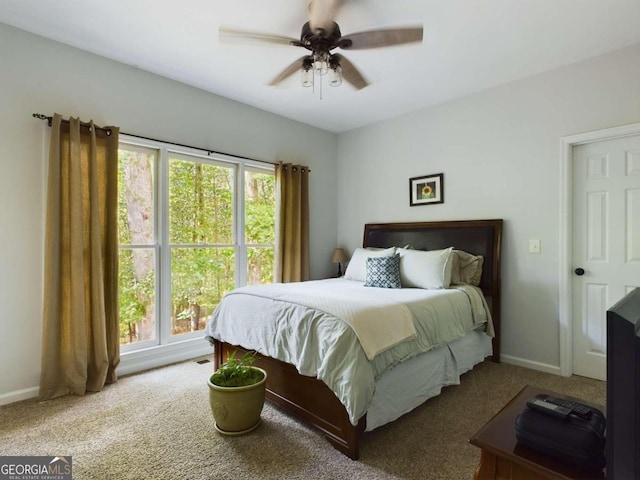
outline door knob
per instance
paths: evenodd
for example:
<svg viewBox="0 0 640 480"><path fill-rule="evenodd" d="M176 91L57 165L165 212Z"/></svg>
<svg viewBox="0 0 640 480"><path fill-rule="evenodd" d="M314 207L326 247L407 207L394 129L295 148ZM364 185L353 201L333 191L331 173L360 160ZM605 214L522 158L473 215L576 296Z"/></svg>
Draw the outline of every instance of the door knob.
<svg viewBox="0 0 640 480"><path fill-rule="evenodd" d="M584 275L585 271L583 268L576 268L574 272L576 275L580 276Z"/></svg>

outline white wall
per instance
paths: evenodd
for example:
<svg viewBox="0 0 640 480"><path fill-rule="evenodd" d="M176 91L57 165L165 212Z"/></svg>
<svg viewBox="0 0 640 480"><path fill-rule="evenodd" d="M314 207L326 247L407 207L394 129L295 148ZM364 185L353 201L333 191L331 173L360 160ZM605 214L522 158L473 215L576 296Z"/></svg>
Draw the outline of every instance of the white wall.
<svg viewBox="0 0 640 480"><path fill-rule="evenodd" d="M118 124L123 131L259 159L297 161L311 166L311 272L314 279L334 273L328 260L336 240L351 251L362 243L363 224L369 222L490 218L505 219L503 266L503 352L507 359L554 372L559 364L558 328L559 140L562 136L640 121L640 45L340 135L319 130L120 64L0 24L0 226L0 328L0 404L37 394L40 354L45 169L44 139L49 131L31 113L72 115L101 124ZM445 173L445 204L409 207L408 178L438 172ZM529 238L542 239L542 254L527 253Z"/></svg>
<svg viewBox="0 0 640 480"><path fill-rule="evenodd" d="M559 328L558 301L560 137L640 121L640 44L603 56L515 82L341 135L338 144L338 176L339 188L338 243L352 251L362 243L363 223L372 222L504 218L502 270L502 350L505 360L552 372L559 372ZM445 204L409 207L408 179L413 176L444 172ZM541 254L528 254L529 239L541 239Z"/></svg>
<svg viewBox="0 0 640 480"><path fill-rule="evenodd" d="M78 116L83 120L93 119L97 124L120 125L121 131L273 162L277 159L308 164L311 169L310 191L311 209L311 274L314 279L334 273L330 258L335 243L337 226L336 175L337 140L335 134L311 127L153 75L132 67L121 64L0 24L0 216L2 232L0 239L0 373L0 404L34 395L39 381L41 332L45 165L44 140L48 132L45 123L32 118L31 113L60 113L64 116Z"/></svg>

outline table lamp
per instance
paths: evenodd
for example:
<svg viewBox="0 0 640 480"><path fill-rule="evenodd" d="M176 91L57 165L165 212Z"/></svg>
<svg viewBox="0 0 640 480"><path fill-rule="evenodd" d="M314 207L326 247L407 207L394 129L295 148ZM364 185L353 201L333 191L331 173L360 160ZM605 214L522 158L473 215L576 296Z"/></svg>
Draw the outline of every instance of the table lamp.
<svg viewBox="0 0 640 480"><path fill-rule="evenodd" d="M338 277L342 277L342 273L341 264L347 262L348 258L344 249L340 248L335 248L333 252L331 261L338 264Z"/></svg>

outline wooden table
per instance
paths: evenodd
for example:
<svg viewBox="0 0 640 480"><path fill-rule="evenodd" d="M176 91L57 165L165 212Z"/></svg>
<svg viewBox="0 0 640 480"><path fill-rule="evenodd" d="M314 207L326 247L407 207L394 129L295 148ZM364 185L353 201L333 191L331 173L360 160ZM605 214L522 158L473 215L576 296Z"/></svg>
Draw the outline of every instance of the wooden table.
<svg viewBox="0 0 640 480"><path fill-rule="evenodd" d="M528 399L538 394L545 394L585 403L584 401L532 386L526 386L482 428L470 439L470 443L481 448L481 459L474 476L474 480L496 480L571 479L602 479L606 477L603 471L585 472L561 461L544 455L528 448L517 444L514 425L516 416L523 410ZM601 410L601 406L595 406Z"/></svg>

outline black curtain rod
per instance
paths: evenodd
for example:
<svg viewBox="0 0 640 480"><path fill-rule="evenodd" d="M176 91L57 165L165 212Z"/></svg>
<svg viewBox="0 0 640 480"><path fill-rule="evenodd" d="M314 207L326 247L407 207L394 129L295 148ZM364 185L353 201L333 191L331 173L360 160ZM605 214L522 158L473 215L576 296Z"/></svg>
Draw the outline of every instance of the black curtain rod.
<svg viewBox="0 0 640 480"><path fill-rule="evenodd" d="M261 163L265 163L271 165L275 165L275 163L267 161L249 158L227 153L204 148L198 147L162 140L152 138L128 133L124 132L120 132L121 134L136 138L158 142L183 147L204 151L209 157L213 154L218 154L236 158L244 160L248 160ZM32 117L42 120L47 120L49 126L53 125L52 124L53 117L42 114L34 113ZM104 131L108 136L112 131L108 128L98 127L94 125L94 128ZM62 123L69 123L68 120L63 119ZM82 125L87 126L90 124L81 122Z"/></svg>

